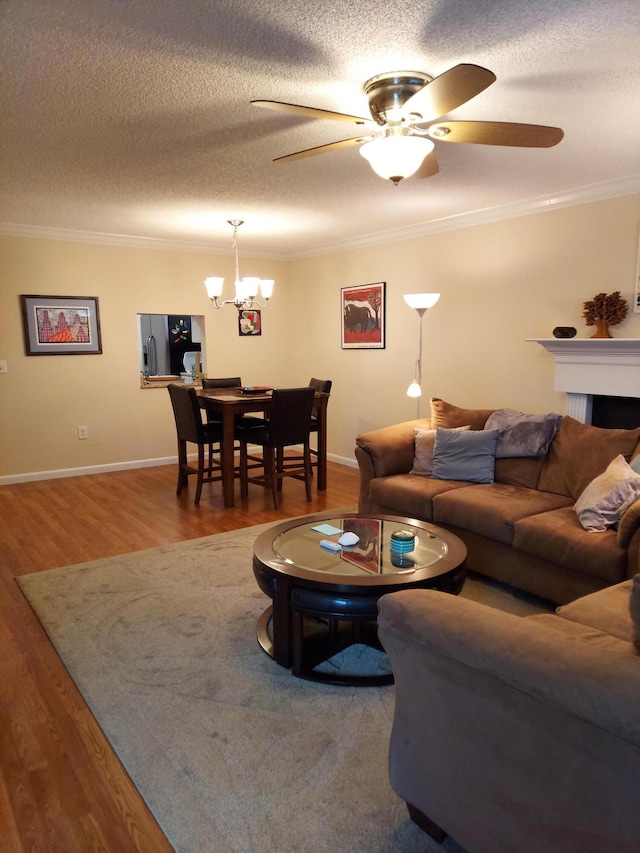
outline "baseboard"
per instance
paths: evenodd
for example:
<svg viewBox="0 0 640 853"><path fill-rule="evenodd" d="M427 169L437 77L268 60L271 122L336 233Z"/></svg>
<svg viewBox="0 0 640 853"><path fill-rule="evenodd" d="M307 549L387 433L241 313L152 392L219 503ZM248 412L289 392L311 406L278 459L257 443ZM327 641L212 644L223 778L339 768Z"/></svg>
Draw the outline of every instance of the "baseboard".
<svg viewBox="0 0 640 853"><path fill-rule="evenodd" d="M149 467L177 464L177 456L169 457L121 462L77 468L59 469L10 475L0 476L0 486L44 480L73 477ZM328 453L327 460L349 467L357 467L357 462L353 459L349 459ZM189 458L196 458L194 454Z"/></svg>
<svg viewBox="0 0 640 853"><path fill-rule="evenodd" d="M0 485L6 485L43 480L73 477L94 474L107 473L116 471L159 466L171 464L177 464L177 456L143 460L138 460L77 468L60 469L3 476L0 477Z"/></svg>

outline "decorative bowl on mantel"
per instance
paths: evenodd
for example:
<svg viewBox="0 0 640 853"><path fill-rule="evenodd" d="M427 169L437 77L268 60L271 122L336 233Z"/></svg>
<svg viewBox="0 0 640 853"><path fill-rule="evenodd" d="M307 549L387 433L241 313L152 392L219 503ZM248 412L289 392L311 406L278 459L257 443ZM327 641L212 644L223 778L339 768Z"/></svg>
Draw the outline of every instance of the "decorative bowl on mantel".
<svg viewBox="0 0 640 853"><path fill-rule="evenodd" d="M564 326L558 326L553 329L553 335L555 338L562 339L572 338L576 336L577 332L576 328L572 327Z"/></svg>

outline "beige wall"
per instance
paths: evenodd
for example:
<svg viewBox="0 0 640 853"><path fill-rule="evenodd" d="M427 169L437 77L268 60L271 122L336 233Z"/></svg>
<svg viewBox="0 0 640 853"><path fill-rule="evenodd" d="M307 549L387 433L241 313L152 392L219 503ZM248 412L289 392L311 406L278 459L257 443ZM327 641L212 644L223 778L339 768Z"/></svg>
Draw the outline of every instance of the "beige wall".
<svg viewBox="0 0 640 853"><path fill-rule="evenodd" d="M592 335L581 319L582 303L598 292L619 290L632 302L640 215L640 195L629 195L393 243L290 262L249 259L244 261L242 273L277 278L276 296L263 316L263 336L252 340L238 338L235 311L212 312L201 279L219 269L232 277L232 257L2 237L0 359L8 360L9 374L0 376L0 475L115 464L167 457L175 454L173 424L165 390L141 391L138 385L136 317L137 312L205 314L209 375L240 374L246 383L303 385L311 375L335 381L329 409L329 450L332 457L352 461L356 433L416 416L416 402L405 395L417 354L418 316L401 299L404 292L440 290L442 299L424 318L423 390L421 414L428 415L428 396L438 396L467 407L509 406L532 412L565 411L565 395L554 391L554 359L538 345L524 339L550 336L555 325L575 325L581 338ZM24 357L19 298L19 293L96 295L100 298L103 356ZM386 280L387 333L385 350L342 350L340 346L340 287ZM617 337L640 337L640 314L631 313L612 333ZM75 427L88 424L90 440L78 441Z"/></svg>

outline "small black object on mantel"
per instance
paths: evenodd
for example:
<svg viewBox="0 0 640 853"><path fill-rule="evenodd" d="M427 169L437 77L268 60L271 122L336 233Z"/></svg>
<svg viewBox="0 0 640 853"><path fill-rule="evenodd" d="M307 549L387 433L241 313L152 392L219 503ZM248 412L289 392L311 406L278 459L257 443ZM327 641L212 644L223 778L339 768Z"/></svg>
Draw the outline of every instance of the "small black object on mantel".
<svg viewBox="0 0 640 853"><path fill-rule="evenodd" d="M573 338L577 334L577 330L573 327L560 326L553 328L553 336L558 339L565 338Z"/></svg>

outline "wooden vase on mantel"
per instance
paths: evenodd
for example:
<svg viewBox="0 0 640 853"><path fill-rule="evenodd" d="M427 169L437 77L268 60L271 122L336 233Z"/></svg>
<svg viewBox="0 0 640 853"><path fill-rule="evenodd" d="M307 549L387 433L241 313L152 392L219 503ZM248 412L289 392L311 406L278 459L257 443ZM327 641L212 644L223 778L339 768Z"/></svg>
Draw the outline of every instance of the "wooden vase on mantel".
<svg viewBox="0 0 640 853"><path fill-rule="evenodd" d="M596 332L590 338L612 338L612 335L610 334L608 321L604 319L600 318L596 318L595 321L596 328Z"/></svg>

